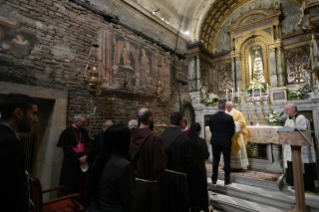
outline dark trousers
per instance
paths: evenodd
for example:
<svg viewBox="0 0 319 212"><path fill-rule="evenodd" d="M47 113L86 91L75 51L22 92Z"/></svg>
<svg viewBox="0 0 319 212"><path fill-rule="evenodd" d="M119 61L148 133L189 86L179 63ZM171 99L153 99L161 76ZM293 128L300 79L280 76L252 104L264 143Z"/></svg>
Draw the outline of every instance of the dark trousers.
<svg viewBox="0 0 319 212"><path fill-rule="evenodd" d="M231 151L231 147L227 147L215 145L212 145L213 159L213 170L212 181L215 182L217 181L218 173L218 167L219 165L221 152L223 152L224 160L224 166L225 178L225 182L229 182L230 180L230 163Z"/></svg>

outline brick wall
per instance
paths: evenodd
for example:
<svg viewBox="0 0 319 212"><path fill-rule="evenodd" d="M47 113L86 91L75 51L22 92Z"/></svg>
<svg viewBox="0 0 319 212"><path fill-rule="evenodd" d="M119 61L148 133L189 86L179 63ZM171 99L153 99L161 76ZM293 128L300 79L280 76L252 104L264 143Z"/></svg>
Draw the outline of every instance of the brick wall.
<svg viewBox="0 0 319 212"><path fill-rule="evenodd" d="M104 120L108 119L125 124L132 118L137 118L137 110L142 107L149 107L153 112L156 123L168 123L170 113L179 110L179 99L176 87L171 85L171 78L164 86L164 99L160 102L156 95L158 84L163 78L159 68L157 74L147 75L141 70L139 78L142 83L134 86L129 80L127 85L122 84L127 78L127 71L122 74L115 75L114 66L110 65L110 69L104 70L107 64L113 62L101 52L108 52L114 56L114 46L102 45L100 50L92 49L91 43L103 43L102 33L106 32L112 35L117 35L123 40L134 44L137 55L142 48L146 48L149 55L157 55L169 68L172 79L172 72L173 56L162 49L128 30L120 26L109 23L102 17L74 3L63 0L0 0L0 81L4 81L31 85L36 86L68 91L68 111L67 122L71 125L73 114L83 113L89 116L87 129L91 132L91 137L99 130ZM91 66L96 59L102 77L106 73L112 73L118 82L118 86L109 86L104 78L100 94L92 97L87 90L84 78L87 62ZM177 87L181 96L181 103L190 102L187 86L179 83ZM176 59L177 76L186 76L187 66L185 61ZM156 61L149 56L150 67ZM163 66L159 64L154 67L161 67ZM92 57L89 58L90 49ZM136 74L137 69L133 67ZM111 52L109 48L113 48ZM138 54L136 58L140 58Z"/></svg>

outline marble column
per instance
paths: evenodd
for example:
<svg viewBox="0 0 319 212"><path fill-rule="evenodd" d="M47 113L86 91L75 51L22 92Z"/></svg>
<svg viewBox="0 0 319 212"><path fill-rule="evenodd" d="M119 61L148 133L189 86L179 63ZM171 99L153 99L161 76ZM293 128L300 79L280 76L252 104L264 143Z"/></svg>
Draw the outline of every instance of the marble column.
<svg viewBox="0 0 319 212"><path fill-rule="evenodd" d="M213 93L217 94L217 70L215 65L213 68L212 74L213 84Z"/></svg>
<svg viewBox="0 0 319 212"><path fill-rule="evenodd" d="M275 49L270 49L269 60L270 65L269 63L270 71L270 82L271 80L270 85L273 86L277 86L277 73L276 58Z"/></svg>
<svg viewBox="0 0 319 212"><path fill-rule="evenodd" d="M235 58L232 58L231 64L232 74L233 84L232 82L234 89L236 87L235 84L236 79L235 72L236 72L235 67Z"/></svg>
<svg viewBox="0 0 319 212"><path fill-rule="evenodd" d="M236 78L237 86L238 87L242 89L242 85L241 70L241 62L239 57L237 57L235 61L236 74Z"/></svg>
<svg viewBox="0 0 319 212"><path fill-rule="evenodd" d="M188 61L188 69L189 87L189 91L196 91L200 89L200 78L199 63L200 61L196 57L192 60Z"/></svg>
<svg viewBox="0 0 319 212"><path fill-rule="evenodd" d="M200 64L200 60L198 57L196 60L196 80L197 90L200 90L201 86L200 77L201 79Z"/></svg>
<svg viewBox="0 0 319 212"><path fill-rule="evenodd" d="M283 50L280 48L279 47L277 53L278 69L278 85L281 86L285 86L285 80L284 71Z"/></svg>

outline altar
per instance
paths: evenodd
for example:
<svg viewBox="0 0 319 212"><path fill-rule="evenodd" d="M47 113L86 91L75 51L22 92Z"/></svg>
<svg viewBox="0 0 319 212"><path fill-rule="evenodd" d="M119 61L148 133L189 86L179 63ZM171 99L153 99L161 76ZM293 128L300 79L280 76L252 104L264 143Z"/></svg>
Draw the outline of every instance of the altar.
<svg viewBox="0 0 319 212"><path fill-rule="evenodd" d="M249 134L248 135L247 152L249 159L250 167L253 169L258 169L270 171L275 172L284 172L281 161L282 150L282 146L279 141L279 136L277 130L283 126L275 126L261 125L259 126L247 126ZM264 148L261 146L265 146Z"/></svg>
<svg viewBox="0 0 319 212"><path fill-rule="evenodd" d="M282 145L279 144L279 138L277 132L277 130L283 126L272 126L264 125L256 126L257 122L266 124L266 122L260 120L261 114L261 108L259 104L257 104L255 109L254 108L252 103L248 103L246 107L248 120L246 122L250 134L248 138L248 143L246 147L249 160L249 168L282 173L285 171L282 162L283 155L282 154ZM270 109L278 112L282 112L286 104L293 103L297 105L299 113L306 114L312 125L313 129L319 129L319 100L314 99L287 101L288 100L280 101L274 101L271 99L273 103L269 105ZM212 156L211 147L209 143L210 139L209 122L208 123L209 117L218 111L217 106L207 107L202 104L195 104L195 122L201 123L201 126L205 126L205 130L201 132L201 137L205 138L211 154L209 160L212 161ZM234 108L240 110L244 115L244 106L242 105L238 108L238 104L235 103ZM263 113L267 115L268 107L266 103L266 107L263 107ZM253 120L253 116L254 110L256 110L257 121ZM315 130L316 136L319 137L318 130ZM286 115L284 115L284 120L286 119Z"/></svg>

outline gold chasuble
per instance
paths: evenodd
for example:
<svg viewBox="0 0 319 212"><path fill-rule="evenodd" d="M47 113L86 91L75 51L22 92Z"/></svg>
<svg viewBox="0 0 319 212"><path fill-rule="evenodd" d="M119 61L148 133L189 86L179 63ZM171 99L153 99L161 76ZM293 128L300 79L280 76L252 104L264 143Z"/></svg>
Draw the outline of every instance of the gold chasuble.
<svg viewBox="0 0 319 212"><path fill-rule="evenodd" d="M232 148L231 155L235 155L241 148L242 139L241 135L243 135L243 137L245 145L247 145L247 138L248 132L245 121L244 117L242 114L242 113L235 109L234 108L231 112L227 112L227 109L225 112L233 117L235 124L235 133L233 137L232 138Z"/></svg>

